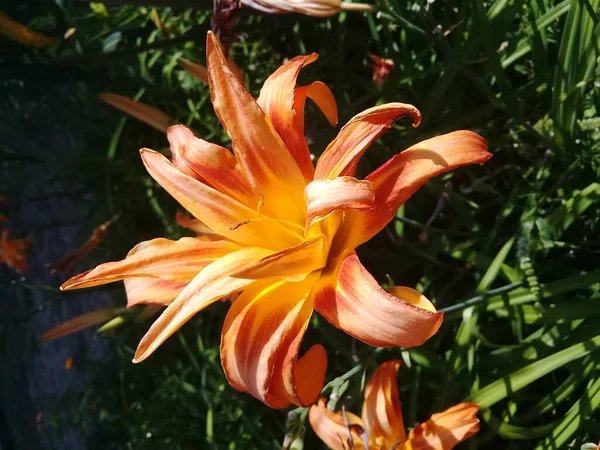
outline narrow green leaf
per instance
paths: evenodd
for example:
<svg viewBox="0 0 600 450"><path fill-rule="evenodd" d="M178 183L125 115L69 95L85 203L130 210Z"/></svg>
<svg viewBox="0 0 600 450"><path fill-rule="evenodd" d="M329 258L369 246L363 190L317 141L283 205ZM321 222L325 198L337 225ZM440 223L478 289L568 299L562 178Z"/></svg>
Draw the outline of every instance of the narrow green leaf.
<svg viewBox="0 0 600 450"><path fill-rule="evenodd" d="M580 399L570 408L565 417L545 440L533 449L535 450L551 450L560 448L569 442L585 420L587 420L600 404L600 378L596 378Z"/></svg>
<svg viewBox="0 0 600 450"><path fill-rule="evenodd" d="M502 268L504 262L514 243L514 238L510 238L504 245L493 260L488 269L481 280L476 290L477 293L481 293L487 291L496 279L499 273Z"/></svg>
<svg viewBox="0 0 600 450"><path fill-rule="evenodd" d="M591 339L581 342L524 367L514 372L507 376L493 382L471 395L467 400L479 404L483 407L487 408L502 400L511 394L516 392L547 374L564 365L588 354L600 346L600 335Z"/></svg>

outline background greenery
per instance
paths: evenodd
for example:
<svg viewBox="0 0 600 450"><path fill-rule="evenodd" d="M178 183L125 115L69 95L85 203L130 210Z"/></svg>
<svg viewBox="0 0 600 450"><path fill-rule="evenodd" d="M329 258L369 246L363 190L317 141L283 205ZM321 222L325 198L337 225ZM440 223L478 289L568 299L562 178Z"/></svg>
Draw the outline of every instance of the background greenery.
<svg viewBox="0 0 600 450"><path fill-rule="evenodd" d="M334 90L342 123L368 106L398 100L416 105L423 113L423 124L416 130L403 120L369 149L359 171L364 175L394 154L424 138L463 127L484 135L494 158L481 167L466 167L431 181L408 201L387 229L357 251L379 282L416 286L447 313L442 330L422 348L376 350L354 341L316 316L304 343L325 342L331 363L325 395L339 396L348 409L359 411L362 386L378 362L401 357L405 362L399 377L407 427L465 398L482 404L482 429L463 448L558 450L600 440L600 147L600 0L380 0L377 14L343 13L326 20L299 16L264 16L245 9L236 30L241 36L231 51L256 96L264 79L287 58L313 51L321 56L301 77L322 80ZM137 0L90 3L72 0L0 2L7 15L51 36L61 36L72 27L76 32L48 49L34 49L3 38L0 45L0 130L21 146L0 145L2 158L45 160L74 199L86 201L90 212L81 244L96 225L119 215L100 249L84 260L77 270L123 256L138 241L159 236L175 238L185 233L173 222L178 205L147 176L136 151L142 147L167 150L165 135L101 103L96 94L108 91L141 99L194 129L203 139L224 144L228 140L213 112L207 87L176 65L180 56L204 64L204 39L211 22L207 3L182 0L175 3ZM304 411L274 411L229 387L220 368L218 346L226 305L218 304L201 313L141 366L130 363L136 344L148 325L126 316L127 325L107 331L115 350L111 363L88 368L102 373L81 396L76 425L93 430L89 448L116 449L279 449L285 436L304 435ZM31 135L51 127L87 149L83 155L53 159ZM317 156L337 132L310 106L306 118L310 148ZM372 82L367 53L393 59L396 66L381 89ZM321 448L310 430L305 435L304 449ZM115 289L116 298L124 304L124 292Z"/></svg>

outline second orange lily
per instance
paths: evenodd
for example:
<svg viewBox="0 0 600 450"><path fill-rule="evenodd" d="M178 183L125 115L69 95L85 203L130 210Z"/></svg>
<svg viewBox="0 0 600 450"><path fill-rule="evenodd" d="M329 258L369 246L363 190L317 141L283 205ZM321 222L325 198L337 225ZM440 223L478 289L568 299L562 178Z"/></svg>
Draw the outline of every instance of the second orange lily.
<svg viewBox="0 0 600 450"><path fill-rule="evenodd" d="M409 115L417 126L421 119L419 111L409 104L393 103L368 109L349 120L313 167L304 132L304 107L307 96L317 104L332 125L337 123L337 108L331 91L319 80L307 86L295 86L300 69L318 59L316 54L293 58L267 79L256 101L231 71L217 39L209 32L207 43L207 64L212 103L233 144L233 152L195 137L189 129L180 125L168 129L172 161L149 149L141 149L142 159L152 177L188 211L212 230L212 234L173 241L160 238L138 244L123 261L103 264L64 283L63 289L88 287L125 279L129 305L151 303L168 306L139 343L134 362L143 361L197 312L227 295L242 292L231 305L222 330L221 362L231 384L276 408L313 403L322 388L328 359L322 346L315 345L299 358L299 348L314 308L335 326L369 345L410 347L422 344L438 330L443 317L427 299L411 288L401 287L385 292L361 264L353 249L373 237L393 218L397 209L429 178L464 165L483 163L490 158L484 139L471 131L458 131L421 142L397 155L362 181L354 177L357 162L371 143L400 118Z"/></svg>
<svg viewBox="0 0 600 450"><path fill-rule="evenodd" d="M309 420L314 431L332 450L451 450L459 443L476 433L479 429L479 421L476 417L479 405L466 402L458 404L440 413L433 414L429 420L412 429L407 436L404 426L396 378L400 365L400 361L389 361L379 366L365 388L362 418L348 412L335 413L326 407L327 400L322 398L317 405L312 406L309 412Z"/></svg>

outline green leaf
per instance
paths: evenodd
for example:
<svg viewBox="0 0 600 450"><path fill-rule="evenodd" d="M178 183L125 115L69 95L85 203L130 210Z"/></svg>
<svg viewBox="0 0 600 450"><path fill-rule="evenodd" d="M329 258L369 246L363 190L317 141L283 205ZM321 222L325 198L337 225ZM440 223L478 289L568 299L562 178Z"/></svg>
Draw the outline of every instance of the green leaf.
<svg viewBox="0 0 600 450"><path fill-rule="evenodd" d="M556 369L565 365L588 354L600 346L600 335L590 339L579 343L526 366L506 376L491 383L469 396L467 400L481 405L482 407L487 408L502 400Z"/></svg>
<svg viewBox="0 0 600 450"><path fill-rule="evenodd" d="M547 438L534 448L534 450L550 450L560 448L569 442L585 420L590 417L595 410L600 406L600 378L596 378L578 401L571 407L562 421L561 421Z"/></svg>
<svg viewBox="0 0 600 450"><path fill-rule="evenodd" d="M504 245L500 250L490 265L488 269L476 289L477 293L481 293L487 291L491 286L497 277L504 263L504 262L514 243L514 238L510 238Z"/></svg>

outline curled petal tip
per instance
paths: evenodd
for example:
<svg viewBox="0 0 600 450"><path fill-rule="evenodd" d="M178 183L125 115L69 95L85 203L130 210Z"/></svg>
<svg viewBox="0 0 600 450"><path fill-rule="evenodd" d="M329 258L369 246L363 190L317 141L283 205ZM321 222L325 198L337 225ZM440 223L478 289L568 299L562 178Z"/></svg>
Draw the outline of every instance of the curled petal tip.
<svg viewBox="0 0 600 450"><path fill-rule="evenodd" d="M409 110L409 114L410 114L413 120L412 128L416 128L421 124L422 120L422 116L419 110L415 107L412 107L415 109Z"/></svg>

